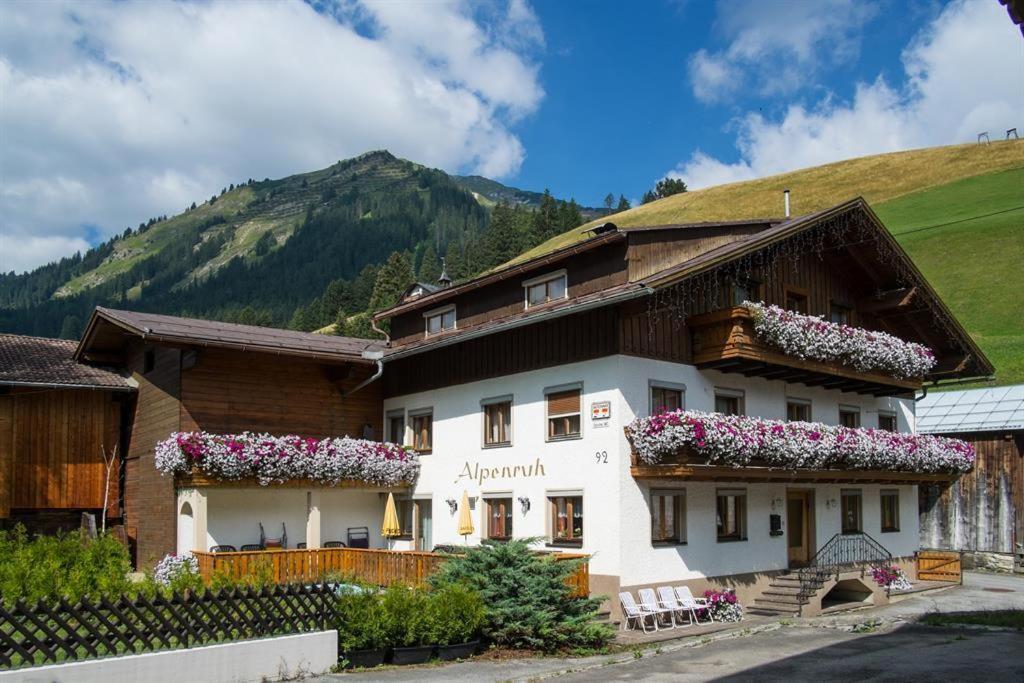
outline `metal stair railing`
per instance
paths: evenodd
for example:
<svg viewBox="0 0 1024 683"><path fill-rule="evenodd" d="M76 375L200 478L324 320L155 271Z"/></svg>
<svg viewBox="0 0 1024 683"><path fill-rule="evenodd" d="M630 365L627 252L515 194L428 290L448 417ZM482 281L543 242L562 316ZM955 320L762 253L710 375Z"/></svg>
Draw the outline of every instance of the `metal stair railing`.
<svg viewBox="0 0 1024 683"><path fill-rule="evenodd" d="M891 565L893 554L868 534L859 532L850 534L836 534L816 553L807 566L798 569L797 574L800 580L799 599L806 599L817 590L817 585L833 575L838 579L842 567L847 565L868 564L873 569Z"/></svg>

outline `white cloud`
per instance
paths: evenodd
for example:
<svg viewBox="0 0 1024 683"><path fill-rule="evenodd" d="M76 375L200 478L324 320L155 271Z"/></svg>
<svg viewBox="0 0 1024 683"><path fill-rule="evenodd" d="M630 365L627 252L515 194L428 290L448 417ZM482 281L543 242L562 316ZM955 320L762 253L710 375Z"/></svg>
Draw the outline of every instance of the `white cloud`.
<svg viewBox="0 0 1024 683"><path fill-rule="evenodd" d="M903 52L904 82L894 87L880 77L871 83L859 83L852 100L843 103L828 95L812 106L793 103L778 120L771 120L755 112L747 113L729 124L737 132L736 143L740 159L727 163L699 151L668 174L684 178L692 188L743 180L858 156L928 146L975 141L977 132L990 131L994 139L1010 127L1024 128L1024 90L1019 83L1024 52L1018 29L1008 20L1001 4L963 0L951 4L913 39Z"/></svg>
<svg viewBox="0 0 1024 683"><path fill-rule="evenodd" d="M31 267L59 254L56 246L62 238L69 247L87 224L97 225L104 237L157 214L174 213L232 182L311 170L371 149L382 148L424 164L500 177L518 171L525 153L512 127L517 120L534 112L544 96L534 58L543 44L543 33L530 7L521 0L480 5L457 1L438 3L331 0L313 8L301 2L253 3L222 2L198 3L0 3L0 122L4 151L0 197L0 234L4 239L2 269ZM29 237L42 239L51 248L31 247Z"/></svg>
<svg viewBox="0 0 1024 683"><path fill-rule="evenodd" d="M89 247L88 241L80 237L50 236L37 237L29 235L15 236L0 233L0 272L21 272L42 263L53 261L80 251L84 253Z"/></svg>
<svg viewBox="0 0 1024 683"><path fill-rule="evenodd" d="M730 100L738 93L754 92L766 96L791 93L814 84L815 72L824 66L854 59L858 54L863 27L876 15L876 5L862 0L819 0L800 2L741 2L737 0L718 0L716 30L728 40L728 46L719 51L698 50L689 61L689 77L694 94L701 102L712 103Z"/></svg>

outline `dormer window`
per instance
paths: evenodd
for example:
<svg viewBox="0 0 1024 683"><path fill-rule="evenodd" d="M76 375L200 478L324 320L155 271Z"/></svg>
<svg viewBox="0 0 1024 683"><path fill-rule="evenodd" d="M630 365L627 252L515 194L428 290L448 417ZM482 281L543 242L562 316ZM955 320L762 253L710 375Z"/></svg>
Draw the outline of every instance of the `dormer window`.
<svg viewBox="0 0 1024 683"><path fill-rule="evenodd" d="M525 293L525 304L526 308L537 306L567 297L567 277L565 269L557 272L548 274L523 282Z"/></svg>
<svg viewBox="0 0 1024 683"><path fill-rule="evenodd" d="M424 313L425 323L425 330L426 336L433 336L456 328L456 310L454 305L450 305L442 308L432 310Z"/></svg>

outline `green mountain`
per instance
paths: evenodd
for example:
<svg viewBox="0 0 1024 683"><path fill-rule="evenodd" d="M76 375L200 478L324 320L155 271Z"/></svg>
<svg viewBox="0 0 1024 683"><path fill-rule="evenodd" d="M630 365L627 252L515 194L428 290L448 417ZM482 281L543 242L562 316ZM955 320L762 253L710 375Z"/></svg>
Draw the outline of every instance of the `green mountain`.
<svg viewBox="0 0 1024 683"><path fill-rule="evenodd" d="M395 252L402 253L415 274L435 278L440 271L440 256L448 256L452 276L463 277L496 265L583 220L578 209L547 195L548 215L554 206L566 209L558 222L536 225L530 208L516 207L518 237L504 248L489 239L491 206L444 172L398 158L385 151L373 151L317 171L274 180L248 180L230 187L175 216L153 218L86 252L23 274L0 274L0 330L48 336L76 337L95 305L287 326L296 314L330 289L330 304L351 313L363 311L369 303L379 267ZM322 310L300 321L304 329L332 323L340 309Z"/></svg>
<svg viewBox="0 0 1024 683"><path fill-rule="evenodd" d="M481 203L490 206L503 202L513 206L520 206L535 209L540 207L544 197L544 193L525 190L505 185L492 179L477 175L463 176L455 175L450 177L457 184L473 194ZM609 212L602 209L580 206L579 210L583 218L589 221L605 215Z"/></svg>

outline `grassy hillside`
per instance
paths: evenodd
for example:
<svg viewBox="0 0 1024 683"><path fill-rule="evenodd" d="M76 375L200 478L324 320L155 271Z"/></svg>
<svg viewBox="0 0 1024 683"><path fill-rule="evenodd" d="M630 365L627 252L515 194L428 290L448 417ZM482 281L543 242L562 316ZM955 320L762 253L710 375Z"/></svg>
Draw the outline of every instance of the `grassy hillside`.
<svg viewBox="0 0 1024 683"><path fill-rule="evenodd" d="M960 180L875 205L875 210L996 367L998 384L1024 383L1024 299L1021 295L1024 275L1024 167Z"/></svg>
<svg viewBox="0 0 1024 683"><path fill-rule="evenodd" d="M778 217L783 215L782 190L791 189L792 212L796 215L810 213L861 195L873 205L959 179L1007 169L1024 167L1024 140L998 142L981 146L972 144L931 148L857 158L754 180L717 186L676 195L600 219L594 222L610 221L623 228L652 225L752 218ZM536 256L580 240L588 226L559 235L520 256L516 261Z"/></svg>

